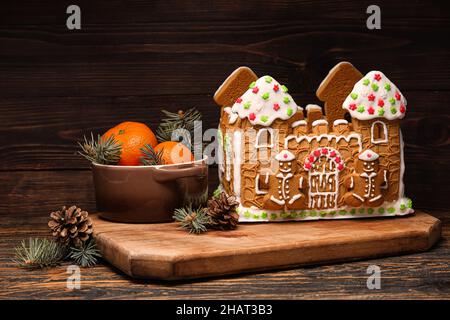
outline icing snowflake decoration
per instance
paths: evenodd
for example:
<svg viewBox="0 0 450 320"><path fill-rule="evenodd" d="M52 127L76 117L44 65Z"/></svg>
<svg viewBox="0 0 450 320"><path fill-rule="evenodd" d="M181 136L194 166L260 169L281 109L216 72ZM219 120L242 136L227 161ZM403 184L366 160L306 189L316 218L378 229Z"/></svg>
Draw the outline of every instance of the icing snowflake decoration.
<svg viewBox="0 0 450 320"><path fill-rule="evenodd" d="M401 119L405 116L407 101L396 86L380 71L371 71L356 83L352 91L343 103L343 108L348 110L351 116L360 120L366 120L383 117L389 120Z"/></svg>
<svg viewBox="0 0 450 320"><path fill-rule="evenodd" d="M247 118L252 125L270 126L275 119L287 120L297 112L298 106L292 98L288 91L287 87L279 83L270 76L263 76L256 81L251 83L248 90L239 98L236 101L232 107L224 108L229 115L229 123L234 123L238 117L242 119Z"/></svg>

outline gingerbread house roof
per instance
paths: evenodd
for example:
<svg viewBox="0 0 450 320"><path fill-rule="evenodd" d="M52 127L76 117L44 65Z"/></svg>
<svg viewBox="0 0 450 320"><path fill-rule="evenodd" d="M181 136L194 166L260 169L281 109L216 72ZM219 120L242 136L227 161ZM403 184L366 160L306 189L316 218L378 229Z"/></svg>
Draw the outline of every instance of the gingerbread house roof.
<svg viewBox="0 0 450 320"><path fill-rule="evenodd" d="M256 81L251 83L247 91L240 97L236 101L232 107L228 107L224 109L230 116L228 121L233 124L238 117L242 119L247 118L252 125L270 126L275 119L279 119L286 120L292 117L296 113L299 108L289 93L287 87L282 85L270 76L263 76Z"/></svg>
<svg viewBox="0 0 450 320"><path fill-rule="evenodd" d="M355 84L352 91L345 100L342 107L350 112L351 116L360 120L367 120L375 118L384 118L389 120L400 119L405 116L407 101L396 86L380 71L371 71Z"/></svg>

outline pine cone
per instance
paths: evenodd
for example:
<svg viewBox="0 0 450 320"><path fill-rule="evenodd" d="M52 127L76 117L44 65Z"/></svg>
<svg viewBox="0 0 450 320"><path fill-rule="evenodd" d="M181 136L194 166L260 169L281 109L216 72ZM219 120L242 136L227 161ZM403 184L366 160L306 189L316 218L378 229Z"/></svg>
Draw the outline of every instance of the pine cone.
<svg viewBox="0 0 450 320"><path fill-rule="evenodd" d="M66 245L79 247L90 238L93 231L93 224L91 220L88 216L88 212L84 211L74 205L67 209L64 205L60 211L52 212L50 215L51 219L48 223L48 225L52 231L52 233L56 240Z"/></svg>
<svg viewBox="0 0 450 320"><path fill-rule="evenodd" d="M238 222L239 216L236 209L239 204L234 196L227 196L225 192L221 192L217 197L214 197L208 201L207 213L210 218L210 223L209 227L213 229L228 230L236 229Z"/></svg>

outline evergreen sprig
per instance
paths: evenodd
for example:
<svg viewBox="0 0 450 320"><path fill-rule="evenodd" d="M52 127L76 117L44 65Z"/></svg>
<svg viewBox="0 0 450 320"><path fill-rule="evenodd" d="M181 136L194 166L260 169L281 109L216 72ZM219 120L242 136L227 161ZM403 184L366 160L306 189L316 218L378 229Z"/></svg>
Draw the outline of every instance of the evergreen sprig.
<svg viewBox="0 0 450 320"><path fill-rule="evenodd" d="M201 121L202 116L200 112L195 108L191 108L186 111L181 110L175 113L166 110L162 110L164 117L161 122L157 129L156 134L157 137L160 142L169 141L175 141L183 143L187 147L193 152L192 139L196 127L195 121ZM174 131L179 137L172 137ZM186 133L177 129L183 129L187 131Z"/></svg>
<svg viewBox="0 0 450 320"><path fill-rule="evenodd" d="M97 264L97 258L102 257L96 245L95 239L92 238L79 247L70 247L70 252L68 256L71 259L78 265L82 267L91 267Z"/></svg>
<svg viewBox="0 0 450 320"><path fill-rule="evenodd" d="M78 143L82 150L78 153L91 162L99 164L116 164L120 161L122 149L120 145L122 144L116 141L113 134L104 140L99 134L95 140L91 131L90 139L84 136L84 143Z"/></svg>
<svg viewBox="0 0 450 320"><path fill-rule="evenodd" d="M65 246L54 241L43 238L29 238L28 241L23 240L19 246L15 248L15 257L14 262L19 266L24 268L33 269L51 267L58 265L63 261L67 254L67 249Z"/></svg>
<svg viewBox="0 0 450 320"><path fill-rule="evenodd" d="M180 223L181 228L185 229L191 233L199 234L207 231L207 226L209 222L209 219L204 209L200 207L195 209L190 205L186 207L180 208L175 210L173 218Z"/></svg>
<svg viewBox="0 0 450 320"><path fill-rule="evenodd" d="M143 155L140 160L141 164L144 165L162 165L165 163L162 157L163 155L163 149L157 152L156 152L152 146L147 144L142 148L141 149L141 153L142 151Z"/></svg>

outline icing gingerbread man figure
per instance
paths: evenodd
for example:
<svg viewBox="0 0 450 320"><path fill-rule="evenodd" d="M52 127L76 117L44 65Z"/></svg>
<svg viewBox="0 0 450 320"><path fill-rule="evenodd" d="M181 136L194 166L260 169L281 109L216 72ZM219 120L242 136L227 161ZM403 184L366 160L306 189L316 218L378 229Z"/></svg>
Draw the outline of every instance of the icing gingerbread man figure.
<svg viewBox="0 0 450 320"><path fill-rule="evenodd" d="M264 199L264 208L270 210L301 209L306 208L306 195L299 190L306 188L306 179L300 174L296 174L298 166L294 154L287 150L283 150L274 157L279 163L278 171L276 174L261 176L258 182L259 186L259 189L269 189Z"/></svg>
<svg viewBox="0 0 450 320"><path fill-rule="evenodd" d="M380 170L378 161L379 155L370 149L368 149L359 154L358 158L355 163L355 172L345 178L344 185L348 191L344 196L344 203L352 207L357 207L363 205L374 207L381 205L384 200L382 192L382 189L387 187L387 170Z"/></svg>

